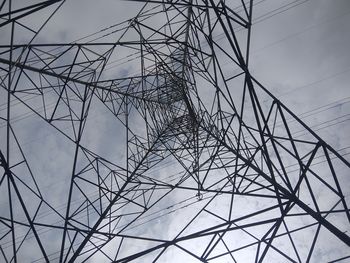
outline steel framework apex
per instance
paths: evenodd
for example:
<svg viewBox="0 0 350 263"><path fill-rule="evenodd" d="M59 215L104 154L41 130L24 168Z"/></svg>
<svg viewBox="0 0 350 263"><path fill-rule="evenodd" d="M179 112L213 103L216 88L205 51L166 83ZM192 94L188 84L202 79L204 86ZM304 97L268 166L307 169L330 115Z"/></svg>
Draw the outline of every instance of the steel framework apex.
<svg viewBox="0 0 350 263"><path fill-rule="evenodd" d="M253 76L249 69L251 30L254 21L253 10L259 1L188 0L184 1L129 1L123 4L141 5L137 15L123 22L111 25L72 42L63 42L45 35L45 30L68 2L63 0L25 1L4 0L0 6L0 47L0 262L316 262L350 260L349 161L329 145ZM281 6L289 9L298 0Z"/></svg>

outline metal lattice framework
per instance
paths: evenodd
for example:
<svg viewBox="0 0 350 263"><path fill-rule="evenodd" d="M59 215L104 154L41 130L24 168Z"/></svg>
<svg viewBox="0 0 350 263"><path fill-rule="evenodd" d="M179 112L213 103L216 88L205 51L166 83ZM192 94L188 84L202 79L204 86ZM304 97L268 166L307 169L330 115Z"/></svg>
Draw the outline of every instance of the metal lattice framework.
<svg viewBox="0 0 350 263"><path fill-rule="evenodd" d="M7 262L245 262L310 262L327 253L334 260L349 257L350 236L349 191L349 162L323 140L250 74L248 67L253 1L188 0L184 1L147 1L135 17L71 43L41 43L40 32L65 2L60 0L34 1L30 2L3 0L0 7L0 32L4 37L0 49L0 71L1 99L7 110L1 111L0 180L0 262ZM44 136L36 149L23 145L17 133L27 132L16 127L18 118L26 119L28 114L34 113L34 122L25 122L28 133L32 124L39 129L51 130L63 144L51 149ZM54 198L49 194L54 192L52 179L64 183L62 194ZM50 156L47 160L32 160L31 151L41 151ZM113 128L103 130L97 121L105 117ZM54 164L56 159L60 165L46 173L43 167ZM61 151L66 157L65 162L59 162ZM125 70L115 70L114 65L122 66ZM94 142L96 137L109 139Z"/></svg>

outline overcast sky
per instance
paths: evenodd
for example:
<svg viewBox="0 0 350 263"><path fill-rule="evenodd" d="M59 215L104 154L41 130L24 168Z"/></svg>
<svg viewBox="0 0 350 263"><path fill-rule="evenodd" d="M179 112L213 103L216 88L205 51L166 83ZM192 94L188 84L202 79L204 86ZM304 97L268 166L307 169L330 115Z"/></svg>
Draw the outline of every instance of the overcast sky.
<svg viewBox="0 0 350 263"><path fill-rule="evenodd" d="M274 0L257 1L253 13L256 21L252 28L251 51L249 65L251 74L264 85L330 145L349 160L350 144L349 134L350 106L350 50L350 1L344 0L275 1ZM46 201L56 208L64 216L72 168L75 145L52 127L36 116L27 108L14 100L12 115L13 128ZM41 31L32 43L69 43L135 16L143 4L124 1L106 0L101 1L85 0L67 0ZM95 98L91 101L91 109L82 140L83 146L117 165L107 165L107 161L100 161L107 166L101 169L101 173L107 174L113 169L123 173L117 166L125 167L126 159L125 143L126 137L125 127ZM158 204L158 209L150 210L149 214L163 215L158 219L145 216L140 223L153 218L147 226L135 224L127 234L140 235L162 238L172 238L195 214L202 205L192 193L175 190L168 199L166 198ZM327 252L326 245L323 241L315 251L314 262L321 262L346 255L348 247L338 245L336 239ZM0 148L5 150L6 140L6 93L3 82L0 91ZM153 171L154 178L165 179L180 171L179 165L174 158L170 158L169 163L162 163L158 169ZM167 250L159 262L199 262L181 249ZM130 63L120 64L105 73L104 78L124 77L132 74L139 69L137 64ZM49 242L46 249L53 254L52 259L57 260L57 252L60 248L62 233L58 230L45 233L42 238ZM21 22L37 30L58 5L54 5L25 19ZM155 244L129 240L123 246L122 257L136 251L146 249ZM196 220L196 226L185 231L184 235L189 234L193 231L220 223L217 218L201 217ZM208 207L219 214L228 208L229 199L223 196L215 199ZM62 219L50 211L44 204L41 213L43 223L54 222L62 225ZM19 26L14 43L27 43L33 34ZM0 196L0 216L9 217L7 192L5 189ZM246 199L237 199L237 207L246 209L244 214L263 208L257 201L252 201L249 208L245 206ZM34 195L21 187L31 214L39 204L37 200L30 203ZM200 244L206 244L210 238L204 238L199 242L181 244L195 253L203 249ZM79 158L77 170L81 169L94 157L79 150ZM11 136L12 146L11 158L13 164L22 159L19 149ZM32 253L30 244L24 244L22 256L34 261L40 257ZM9 43L10 32L8 26L0 31L1 46ZM62 122L56 126L69 136L73 136L73 131L69 124ZM248 263L252 258L247 252L237 252L236 258ZM130 121L133 128L144 133L144 127L138 127L139 121L135 113L135 119ZM115 58L120 59L133 52L121 49L116 52ZM8 235L1 244L10 256L10 239ZM170 203L183 212L158 211L167 207ZM20 166L16 168L16 173L30 174L28 168ZM106 246L106 251L114 251L118 244L118 240ZM27 101L32 107L40 107L40 102L35 99ZM90 262L102 262L103 255L98 255ZM14 8L22 7L23 1L13 1ZM236 70L232 65L223 63L225 70ZM96 190L91 189L90 200L97 198ZM226 250L222 243L213 255ZM19 229L17 233L19 237L26 235L25 229ZM112 42L119 35L117 33L105 39ZM34 187L30 177L21 178ZM295 239L302 243L303 237L296 234ZM148 257L142 259L147 262L156 255L152 254ZM250 241L249 236L242 235L240 239ZM76 193L75 199L83 198L82 193ZM275 244L282 246L286 241L282 239ZM154 199L167 192L158 191ZM129 212L138 212L137 208L131 206ZM6 227L0 226L0 233L6 232ZM329 235L322 233L321 237L329 240ZM236 236L232 235L227 240L235 240ZM23 212L18 211L18 216L23 218ZM54 102L54 97L48 96L48 100ZM1 76L5 76L5 71L1 68ZM87 179L94 176L87 172ZM21 88L27 85L24 79ZM93 39L90 37L79 42ZM246 34L244 30L237 34ZM282 10L277 8L286 5ZM209 97L202 100L213 100ZM16 202L17 209L21 206ZM349 231L349 226L343 226ZM185 206L192 202L192 206Z"/></svg>

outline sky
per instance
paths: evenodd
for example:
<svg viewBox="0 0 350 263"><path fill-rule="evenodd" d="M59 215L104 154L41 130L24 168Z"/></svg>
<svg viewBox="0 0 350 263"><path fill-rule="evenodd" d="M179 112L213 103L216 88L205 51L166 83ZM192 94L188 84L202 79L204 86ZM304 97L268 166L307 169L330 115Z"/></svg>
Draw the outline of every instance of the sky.
<svg viewBox="0 0 350 263"><path fill-rule="evenodd" d="M347 160L350 147L349 134L350 91L349 87L350 55L348 48L350 41L349 26L350 20L350 3L345 0L273 1L257 1L253 9L254 22L252 26L249 65L250 73L295 114ZM25 182L33 189L37 189L31 176L35 178L45 203L40 203L37 190L32 192L18 182L30 215L34 216L36 209L40 207L37 222L56 225L62 227L65 214L76 148L73 142L79 125L68 121L54 121L50 124L34 114L28 107L38 108L42 117L52 112L60 90L56 88L44 95L47 113L42 110L43 101L39 93L31 94L19 93L27 106L12 96L11 109L11 123L16 137L10 136L11 143L10 164L19 164L11 169L18 176L16 180ZM81 175L73 188L72 211L89 202L102 211L108 204L125 180L127 166L133 169L153 141L145 139L146 130L142 114L135 105L138 101L130 99L128 106L118 95L104 104L95 96L88 93L89 111L81 142L84 147L78 149L75 173ZM153 192L149 185L134 189L136 182L124 188L123 197L114 204L113 215L131 213L121 218L117 225L115 220L110 225L120 229L141 213L141 217L121 234L172 240L193 217L193 222L180 236L185 236L203 229L221 224L223 220L208 213L195 214L206 204L209 211L226 219L231 196L226 194L213 197L214 193L203 193L203 200L198 200L193 191L186 191L179 189L160 188ZM143 3L123 1L66 0L41 30L41 25L58 6L54 5L20 20L22 24L40 32L32 44L64 43L93 41L95 36L105 36L101 41L112 42L121 39L136 39L140 37L133 31L125 35L116 30L127 24L118 24L135 16ZM192 161L184 159L180 165L178 152L171 156L172 143L168 141L158 149L168 158L148 170L140 180L148 183L155 179L172 184L187 174L184 168L192 167ZM138 74L140 69L140 58L133 60L134 50L124 47L117 47L100 78L105 80ZM159 258L159 262L200 262L187 251L200 255L210 240L208 236L188 241L182 241L164 251ZM349 255L348 248L322 227L311 262L324 262ZM226 244L219 240L208 258L213 257L209 262L232 262L232 258L228 256L215 259L215 255L226 252L225 246L236 248L254 241L249 234L234 230L225 235ZM233 219L276 204L269 200L237 196L232 214ZM7 75L6 68L1 67L0 112L0 150L6 154ZM39 231L51 261L58 262L63 232L58 228L54 230L43 227ZM66 106L69 100L77 120L82 105L78 101L84 95L80 91L84 85L78 84L63 95L68 98L58 105L58 114L64 120L69 113ZM19 252L19 262L25 258L29 262L45 262L38 254L39 248L29 241L36 239L30 230ZM125 238L121 247L120 258L149 248L160 243ZM293 237L300 253L299 258L306 259L311 237L316 230L316 225L304 231L294 232ZM338 198L310 175L316 197L326 211ZM214 103L213 88L205 81L196 75L198 93L206 107ZM7 187L4 180L0 183L0 218L10 218ZM54 83L55 78L40 79L35 73L28 72L28 77L21 76L18 86L21 91L30 86L29 77L45 86ZM224 182L216 183L226 176L224 169L218 168L209 172L207 185L215 184L215 188L226 190ZM230 91L237 108L241 108L242 82L239 78L230 82ZM96 182L96 170L106 179L104 187L110 191L101 198L102 203L98 204L99 191L85 180ZM236 262L254 262L256 247L233 252ZM27 44L34 33L16 24L14 43ZM7 257L11 257L11 234L6 234L9 228L1 221L0 233L5 234L0 243ZM336 159L334 163L342 186L346 190L349 184L347 167ZM286 114L292 131L303 139L313 140L290 114ZM221 52L217 52L224 73L228 76L239 69ZM289 241L285 236L275 240L274 246L280 248L292 258L297 258ZM289 217L288 225L293 228L315 222L309 216ZM349 223L344 215L336 216L332 214L328 218L335 225L344 231L349 231ZM108 49L102 46L86 48L77 59L95 58L94 52L102 52ZM67 51L55 64L71 63L77 49L67 50L63 47L56 52ZM315 166L315 171L334 187L327 165L321 164ZM71 224L76 227L88 220L97 220L97 213L85 211L89 216L82 217L79 213ZM0 28L0 45L8 45L10 40L10 25ZM102 249L112 257L122 239L114 238ZM18 199L14 197L14 216L25 221L25 215ZM214 33L218 43L226 50L230 50L219 26ZM270 249L266 257L266 262L283 262L276 250ZM292 181L298 176L293 169L295 162L283 155ZM257 88L264 110L268 110L272 99ZM250 101L245 101L246 109L245 122L254 123ZM22 240L29 228L16 225L16 240ZM139 204L143 204L143 196L148 199L150 205L160 200L143 215ZM134 262L151 262L161 250L157 250ZM96 253L88 262L109 262L103 253ZM165 21L161 15L147 21L149 26L156 27ZM313 210L312 200L306 190L299 195ZM266 229L261 226L250 228L251 233L261 237ZM161 156L152 155L144 161L151 167ZM237 28L238 39L243 42L247 31ZM185 188L195 186L194 179L189 178L182 184ZM153 66L152 55L145 55L145 64ZM28 163L20 163L24 159L16 143L17 138ZM13 9L23 6L23 1L13 1ZM131 133L125 129L125 114L129 114L128 123ZM212 152L203 152L200 160L204 162ZM306 153L312 149L301 145L300 152ZM283 126L277 126L276 133L284 134ZM267 219L259 216L244 223ZM220 153L229 160L235 157L224 152ZM186 145L193 146L193 139L190 135ZM77 76L82 80L91 81L88 76ZM134 161L127 162L127 155L133 155ZM292 208L292 213L302 213L301 209ZM8 59L8 54L1 53L0 58ZM121 105L121 111L116 114L115 107ZM47 204L60 212L55 214ZM321 153L317 150L316 157L322 159ZM31 65L43 65L32 60ZM345 198L349 199L349 192L344 192ZM83 236L78 236L76 241L77 245ZM179 103L181 113L185 105ZM44 49L53 54L51 47ZM278 210L268 216L278 215ZM248 170L248 174L254 175L254 171ZM93 241L99 242L97 234ZM129 138L129 147L124 146ZM161 121L165 115L156 118ZM127 200L135 201L125 205ZM1 52L7 49L1 46ZM271 159L276 160L272 152ZM186 141L185 135L180 139ZM46 55L37 51L40 56ZM215 164L221 166L216 159ZM223 107L229 106L223 102Z"/></svg>

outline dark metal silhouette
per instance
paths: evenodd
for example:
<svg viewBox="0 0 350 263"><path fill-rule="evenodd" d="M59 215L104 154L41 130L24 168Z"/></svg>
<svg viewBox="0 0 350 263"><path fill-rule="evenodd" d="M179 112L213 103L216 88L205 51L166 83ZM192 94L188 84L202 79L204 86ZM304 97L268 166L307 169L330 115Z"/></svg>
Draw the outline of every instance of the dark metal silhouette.
<svg viewBox="0 0 350 263"><path fill-rule="evenodd" d="M0 79L2 102L7 109L1 112L0 179L0 254L1 262L82 262L92 260L104 262L166 262L173 258L174 262L308 262L326 251L329 244L339 248L333 259L349 258L349 182L349 163L251 75L248 68L253 1L146 1L138 15L127 21L106 28L90 36L71 43L40 43L40 32L65 1L37 1L29 6L24 0L20 7L12 6L12 0L4 0L0 7L0 33L7 37L0 44ZM60 138L74 146L74 154L70 151L71 168L70 181L66 183L67 195L59 197L65 204L62 210L47 200L41 189L41 183L47 175L34 172L14 128L13 106L22 104L39 119L60 133ZM95 104L108 108L110 121L119 125L121 132L108 140L126 158L121 161L115 156L104 156L91 150L84 138L92 114L101 114ZM49 10L46 17L36 17L37 24L25 25L28 18L45 9ZM127 69L138 67L138 73L113 71L114 65L122 65ZM23 31L29 36L25 44L16 34ZM52 171L59 181L60 171Z"/></svg>

